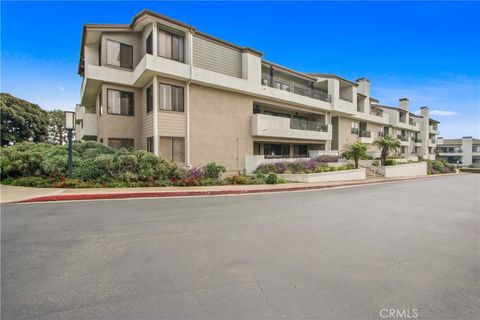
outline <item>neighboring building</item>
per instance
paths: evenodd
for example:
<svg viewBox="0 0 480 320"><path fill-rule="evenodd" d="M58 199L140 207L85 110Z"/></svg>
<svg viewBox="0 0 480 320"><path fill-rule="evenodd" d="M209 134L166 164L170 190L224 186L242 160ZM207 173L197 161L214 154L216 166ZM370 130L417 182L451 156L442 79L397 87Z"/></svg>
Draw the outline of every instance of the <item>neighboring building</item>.
<svg viewBox="0 0 480 320"><path fill-rule="evenodd" d="M77 109L77 138L92 139L113 147L123 147L148 150L173 161L198 166L214 161L223 165L230 171L244 171L246 159L255 158L260 161L267 157L289 158L315 156L322 154L339 153L345 145L357 141L368 143L370 155L377 155L379 151L371 145L377 137L387 134L400 138L402 145L401 154L405 156L417 155L427 158L434 158L435 138L438 133L437 122L429 118L428 108L423 107L419 116L410 113L408 99L401 99L399 107L384 106L370 96L370 82L364 78L353 82L334 75L302 73L264 60L262 53L250 48L237 46L199 31L189 25L150 11L144 10L134 17L130 25L89 24L83 27L79 73L83 78L80 105Z"/></svg>
<svg viewBox="0 0 480 320"><path fill-rule="evenodd" d="M475 139L471 137L464 137L460 139L444 139L440 136L437 140L437 151L439 156L444 159L448 162L453 164L457 164L464 166L476 165L480 165L480 139Z"/></svg>

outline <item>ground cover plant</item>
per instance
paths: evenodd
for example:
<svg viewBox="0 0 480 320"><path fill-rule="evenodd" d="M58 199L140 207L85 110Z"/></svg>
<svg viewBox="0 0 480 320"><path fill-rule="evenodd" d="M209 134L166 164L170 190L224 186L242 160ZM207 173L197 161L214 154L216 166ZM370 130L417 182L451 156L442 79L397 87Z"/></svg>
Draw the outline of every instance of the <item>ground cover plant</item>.
<svg viewBox="0 0 480 320"><path fill-rule="evenodd" d="M349 170L355 167L347 162L345 165L335 166L328 165L329 162L337 162L340 157L326 156L321 156L317 158L307 159L302 159L290 162L279 162L268 164L263 164L257 167L255 171L256 174L260 174L267 175L271 173L280 174L302 174L319 173L343 170Z"/></svg>
<svg viewBox="0 0 480 320"><path fill-rule="evenodd" d="M247 177L241 176L235 180L228 178L221 178L226 168L215 163L210 163L200 168L193 167L186 168L161 158L151 153L139 150L135 151L113 149L92 141L74 141L73 146L73 171L74 179L67 179L67 146L28 142L1 148L0 154L1 160L1 172L0 179L3 184L38 187L80 188L89 187L132 187L155 186L199 186L233 184L262 184L267 182L264 176Z"/></svg>

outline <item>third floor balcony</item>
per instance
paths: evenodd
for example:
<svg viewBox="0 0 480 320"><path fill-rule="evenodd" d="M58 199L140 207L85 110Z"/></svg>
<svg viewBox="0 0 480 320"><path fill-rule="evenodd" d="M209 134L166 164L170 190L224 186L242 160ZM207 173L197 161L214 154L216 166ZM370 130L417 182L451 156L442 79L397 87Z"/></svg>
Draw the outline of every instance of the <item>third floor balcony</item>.
<svg viewBox="0 0 480 320"><path fill-rule="evenodd" d="M328 102L330 101L330 96L325 92L314 88L310 88L304 85L290 81L270 76L271 75L262 74L262 85L268 86L274 88L284 91L292 92L292 93L300 95L309 97L311 98Z"/></svg>

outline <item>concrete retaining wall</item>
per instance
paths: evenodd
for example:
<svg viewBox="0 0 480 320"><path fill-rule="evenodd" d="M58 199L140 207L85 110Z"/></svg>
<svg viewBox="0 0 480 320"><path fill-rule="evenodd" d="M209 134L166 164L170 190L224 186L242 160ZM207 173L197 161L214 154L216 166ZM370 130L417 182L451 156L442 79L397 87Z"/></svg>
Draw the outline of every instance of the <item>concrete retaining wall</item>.
<svg viewBox="0 0 480 320"><path fill-rule="evenodd" d="M427 162L417 162L419 163L399 164L391 166L378 167L379 171L383 171L385 178L401 177L418 176L423 176L427 175Z"/></svg>
<svg viewBox="0 0 480 320"><path fill-rule="evenodd" d="M332 172L319 173L305 174L279 174L278 176L288 181L293 182L302 182L306 183L323 182L339 181L354 180L359 180L366 179L366 171L363 167L359 169L345 170L336 171Z"/></svg>

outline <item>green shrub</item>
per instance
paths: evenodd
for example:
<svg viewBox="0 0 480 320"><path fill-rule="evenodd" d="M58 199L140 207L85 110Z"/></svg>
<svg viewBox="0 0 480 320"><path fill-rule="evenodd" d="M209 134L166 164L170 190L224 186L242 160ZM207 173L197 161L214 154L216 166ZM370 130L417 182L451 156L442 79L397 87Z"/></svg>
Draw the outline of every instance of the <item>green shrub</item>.
<svg viewBox="0 0 480 320"><path fill-rule="evenodd" d="M278 176L274 173L270 173L266 176L265 181L265 183L270 184L278 184L279 182Z"/></svg>
<svg viewBox="0 0 480 320"><path fill-rule="evenodd" d="M385 162L385 166L389 166L396 165L397 163L395 160L391 159L386 159Z"/></svg>
<svg viewBox="0 0 480 320"><path fill-rule="evenodd" d="M218 179L220 177L221 173L225 172L226 170L224 166L218 165L214 162L206 164L202 169L203 175L206 178Z"/></svg>
<svg viewBox="0 0 480 320"><path fill-rule="evenodd" d="M445 165L440 161L439 160L435 160L431 162L432 166L435 170L436 171L438 171L442 173L444 172Z"/></svg>

